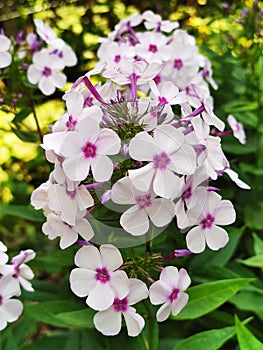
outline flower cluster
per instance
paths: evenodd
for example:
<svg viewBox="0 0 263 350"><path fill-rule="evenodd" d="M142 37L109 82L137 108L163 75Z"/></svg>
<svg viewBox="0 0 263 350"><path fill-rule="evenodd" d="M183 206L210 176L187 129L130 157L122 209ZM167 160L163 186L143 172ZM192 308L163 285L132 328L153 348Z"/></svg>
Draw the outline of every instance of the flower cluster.
<svg viewBox="0 0 263 350"><path fill-rule="evenodd" d="M50 95L54 93L56 88L62 88L65 86L67 79L66 75L62 72L66 66L70 67L76 65L77 61L76 55L69 45L65 43L62 39L57 37L55 33L49 26L38 19L34 19L34 23L36 27L36 33L31 32L25 35L23 31L19 32L16 38L8 38L2 29L0 33L0 69L3 68L1 75L1 79L10 78L16 78L19 73L23 82L28 85L30 83L37 86L44 95ZM8 96L4 91L1 95L2 102L8 103ZM23 90L15 98L22 98Z"/></svg>
<svg viewBox="0 0 263 350"><path fill-rule="evenodd" d="M0 240L0 331L4 329L7 326L7 322L13 322L17 320L21 314L23 309L23 305L21 301L13 297L19 296L21 293L21 286L26 290L30 292L34 291L34 290L29 280L31 280L34 276L33 272L30 267L25 264L33 259L36 255L33 250L29 249L22 251L16 256L11 259L11 264L7 264L8 260L8 255L6 254L7 248Z"/></svg>
<svg viewBox="0 0 263 350"><path fill-rule="evenodd" d="M74 244L80 235L86 243L76 254L75 262L78 267L72 271L70 278L71 288L75 294L86 299L87 305L98 311L94 319L95 327L107 336L120 332L122 313L126 321L129 335L137 335L143 327L144 321L131 305L147 297L148 293L145 283L135 278L128 278L119 252L115 246L109 244L114 238L115 227L111 227L111 235L100 233L100 251L88 241L98 243L96 230L99 218L94 219L94 215L104 206L118 220L125 237L145 237L145 241L152 239L154 228L159 228L159 233L173 221L177 222L177 227L186 232L186 249L172 252L170 257L204 252L206 245L213 250L218 250L228 243L228 232L221 227L235 222L235 211L231 202L222 198L212 183L225 173L243 189L249 188L232 169L221 147L221 137L233 131L225 130L225 123L213 113L213 101L209 89L209 84L216 88L209 61L199 53L193 37L178 28L178 24L163 20L151 11L147 11L141 15L135 15L120 22L108 38L102 40L98 53L99 61L93 70L78 79L64 96L67 109L65 114L55 123L50 134L44 136L43 145L48 160L55 165L49 180L34 191L31 198L32 205L37 209L43 209L47 220L43 226L43 232L51 239L59 238L62 249ZM163 304L157 313L157 321L165 321L171 312L175 315L187 304L188 296L183 292L190 285L190 279L185 269L161 265L160 280L154 282L146 271L147 281L152 283L149 290L150 302L155 305ZM236 136L245 142L242 126L231 117L230 122ZM101 75L106 83L91 84L91 75ZM164 264L171 259L160 257L155 260ZM116 238L115 244L123 247L123 243ZM146 31L135 31L136 27L146 29Z"/></svg>

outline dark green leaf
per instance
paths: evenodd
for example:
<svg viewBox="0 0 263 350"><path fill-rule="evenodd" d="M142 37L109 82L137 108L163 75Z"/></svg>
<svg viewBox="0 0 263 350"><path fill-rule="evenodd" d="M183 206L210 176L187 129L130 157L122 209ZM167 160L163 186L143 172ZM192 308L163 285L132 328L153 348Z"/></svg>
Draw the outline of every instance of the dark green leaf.
<svg viewBox="0 0 263 350"><path fill-rule="evenodd" d="M60 317L57 318L58 314L81 309L81 304L68 300L66 301L52 301L48 302L31 304L25 305L24 313L35 320L59 327L64 327L68 328L69 324Z"/></svg>
<svg viewBox="0 0 263 350"><path fill-rule="evenodd" d="M263 344L241 323L237 316L235 316L235 324L238 341L240 349L241 350L263 350Z"/></svg>
<svg viewBox="0 0 263 350"><path fill-rule="evenodd" d="M16 124L21 122L22 121L32 112L31 108L24 108L18 113L17 113L12 121L12 123Z"/></svg>
<svg viewBox="0 0 263 350"><path fill-rule="evenodd" d="M245 260L237 259L238 262L250 267L257 267L263 269L263 254L258 254L260 255L256 255Z"/></svg>
<svg viewBox="0 0 263 350"><path fill-rule="evenodd" d="M38 133L34 132L30 132L16 129L17 128L11 127L12 130L18 138L22 140L22 141L36 143L40 141L40 138Z"/></svg>
<svg viewBox="0 0 263 350"><path fill-rule="evenodd" d="M57 320L61 319L64 323L68 325L68 327L81 328L94 328L93 318L95 313L96 312L87 307L86 309L78 310L77 311L63 312L56 315Z"/></svg>
<svg viewBox="0 0 263 350"><path fill-rule="evenodd" d="M242 291L233 296L229 301L229 302L233 304L240 310L254 312L262 321L263 319L263 305L262 301L263 297L263 289L260 294L252 291Z"/></svg>
<svg viewBox="0 0 263 350"><path fill-rule="evenodd" d="M251 234L253 235L254 243L254 249L255 255L258 255L263 254L263 240L255 233Z"/></svg>
<svg viewBox="0 0 263 350"><path fill-rule="evenodd" d="M35 209L31 206L23 205L4 205L0 204L0 211L1 215L9 215L36 222L44 222L45 218L42 212L34 210Z"/></svg>
<svg viewBox="0 0 263 350"><path fill-rule="evenodd" d="M192 287L191 287L186 291L189 295L189 301L185 308L176 316L171 317L176 320L196 319L214 310L220 306L232 297L236 293L245 285L255 280L254 279L244 278L237 278L239 279L219 280L221 281L212 282Z"/></svg>
<svg viewBox="0 0 263 350"><path fill-rule="evenodd" d="M235 326L229 326L231 327L226 327L219 329L214 329L202 332L195 334L184 340L174 347L173 350L195 350L199 349L206 350L215 350L219 349L229 340L235 335L236 331ZM251 318L245 321L247 323Z"/></svg>

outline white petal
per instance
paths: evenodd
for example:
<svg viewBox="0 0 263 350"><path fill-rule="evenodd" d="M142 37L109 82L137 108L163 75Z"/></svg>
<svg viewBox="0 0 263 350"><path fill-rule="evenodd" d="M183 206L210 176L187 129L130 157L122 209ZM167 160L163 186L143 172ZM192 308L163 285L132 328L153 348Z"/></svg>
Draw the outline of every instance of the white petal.
<svg viewBox="0 0 263 350"><path fill-rule="evenodd" d="M21 301L20 300L12 299L11 300L7 300L1 307L1 311L4 316L5 320L9 322L13 322L18 319L18 318L21 314L23 309L23 305Z"/></svg>
<svg viewBox="0 0 263 350"><path fill-rule="evenodd" d="M89 158L85 158L82 154L77 155L77 156L64 160L62 166L65 173L68 178L73 181L80 181L85 180L89 173L90 166L90 162Z"/></svg>
<svg viewBox="0 0 263 350"><path fill-rule="evenodd" d="M147 212L151 220L155 226L160 227L164 226L170 223L173 218L175 214L175 206L173 202L167 199L161 198L156 198L158 199L153 199L152 206L146 208L146 212Z"/></svg>
<svg viewBox="0 0 263 350"><path fill-rule="evenodd" d="M106 267L108 271L113 271L117 269L123 264L123 260L120 251L113 245L109 244L105 244L100 247L100 251L102 259L102 263L103 267Z"/></svg>
<svg viewBox="0 0 263 350"><path fill-rule="evenodd" d="M66 102L67 110L69 114L69 115L73 115L75 117L79 115L82 110L84 101L84 99L83 95L79 92L73 90L67 95Z"/></svg>
<svg viewBox="0 0 263 350"><path fill-rule="evenodd" d="M53 83L52 79L46 78L47 77L42 77L40 80L39 84L39 88L43 94L48 96L54 93L55 91L55 87Z"/></svg>
<svg viewBox="0 0 263 350"><path fill-rule="evenodd" d="M188 294L184 293L182 293L182 295L177 299L172 302L172 314L175 316L185 307L187 303L189 298Z"/></svg>
<svg viewBox="0 0 263 350"><path fill-rule="evenodd" d="M129 305L132 305L137 303L142 300L147 298L149 293L148 294L148 290L146 284L140 280L134 278L130 278L129 281L129 290L128 299Z"/></svg>
<svg viewBox="0 0 263 350"><path fill-rule="evenodd" d="M78 203L79 209L80 210L86 210L86 208L88 208L94 205L94 200L90 193L86 188L85 185L81 185L77 188L76 193L76 198Z"/></svg>
<svg viewBox="0 0 263 350"><path fill-rule="evenodd" d="M233 223L234 222L236 218L236 214L232 203L228 200L222 200L220 206L216 211L215 215L215 219L214 223L220 225L228 225Z"/></svg>
<svg viewBox="0 0 263 350"><path fill-rule="evenodd" d="M173 172L168 169L163 170L159 169L157 169L154 179L153 184L153 189L156 195L166 198L171 198L171 197L179 183L179 177L173 173Z"/></svg>
<svg viewBox="0 0 263 350"><path fill-rule="evenodd" d="M63 88L65 85L67 81L67 76L62 73L53 73L52 78L54 85L58 88Z"/></svg>
<svg viewBox="0 0 263 350"><path fill-rule="evenodd" d="M113 303L115 295L112 289L108 283L102 283L98 281L95 287L90 292L87 299L86 300L87 305L94 309L95 310L100 311L108 309Z"/></svg>
<svg viewBox="0 0 263 350"><path fill-rule="evenodd" d="M169 163L168 168L172 166L172 170L184 175L190 175L194 173L196 168L196 154L194 150L190 145L184 144L178 151L171 156L172 164L170 165Z"/></svg>
<svg viewBox="0 0 263 350"><path fill-rule="evenodd" d="M65 230L62 235L60 240L60 244L59 244L61 249L64 249L70 246L76 242L78 238L78 234L72 230Z"/></svg>
<svg viewBox="0 0 263 350"><path fill-rule="evenodd" d="M152 304L155 305L161 304L167 302L172 291L170 287L163 281L158 280L151 285L149 289L149 297Z"/></svg>
<svg viewBox="0 0 263 350"><path fill-rule="evenodd" d="M81 268L76 268L71 271L70 278L70 286L73 293L80 297L86 297L93 288L95 288L97 281L95 277L96 272L87 269Z"/></svg>
<svg viewBox="0 0 263 350"><path fill-rule="evenodd" d="M98 182L102 182L107 181L111 178L113 171L113 164L109 157L102 155L97 155L95 161L94 161L91 162L91 167L93 176L95 181Z"/></svg>
<svg viewBox="0 0 263 350"><path fill-rule="evenodd" d="M104 129L100 131L98 135L96 135L97 141L96 139L97 152L98 154L113 155L118 153L120 149L121 145L121 142L119 137L113 130L109 129Z"/></svg>
<svg viewBox="0 0 263 350"><path fill-rule="evenodd" d="M0 48L1 52L3 51L7 51L9 48L11 44L11 40L6 36L2 34L0 34Z"/></svg>
<svg viewBox="0 0 263 350"><path fill-rule="evenodd" d="M112 307L107 310L96 313L93 320L96 328L99 331L104 335L109 336L117 335L120 331L121 329L121 317L122 313L120 312L115 312Z"/></svg>
<svg viewBox="0 0 263 350"><path fill-rule="evenodd" d="M126 297L129 291L129 281L128 277L125 272L121 270L117 270L117 271L111 273L111 277L109 281L109 284L114 291L116 295L119 299L122 299Z"/></svg>
<svg viewBox="0 0 263 350"><path fill-rule="evenodd" d="M142 316L136 313L135 309L131 308L127 308L129 309L125 312L123 314L126 324L128 333L129 336L133 336L134 337L139 335L139 334L142 330L145 324L145 322Z"/></svg>
<svg viewBox="0 0 263 350"><path fill-rule="evenodd" d="M182 145L184 141L184 135L178 130L174 127L168 124L164 125L158 126L154 132L154 139L160 148L166 152L166 153L170 154L178 150Z"/></svg>
<svg viewBox="0 0 263 350"><path fill-rule="evenodd" d="M158 309L156 316L158 322L162 322L166 320L169 316L171 312L172 306L170 302L168 302L164 304Z"/></svg>
<svg viewBox="0 0 263 350"><path fill-rule="evenodd" d="M77 221L77 225L74 228L74 229L84 240L88 241L94 236L94 232L92 227L89 222L85 219L84 218Z"/></svg>
<svg viewBox="0 0 263 350"><path fill-rule="evenodd" d="M204 251L205 249L205 237L204 230L198 226L193 228L187 233L186 240L187 248L193 253L200 253Z"/></svg>
<svg viewBox="0 0 263 350"><path fill-rule="evenodd" d="M180 291L183 291L187 289L191 283L191 280L187 272L184 268L181 268L179 271L179 278L178 289L179 287Z"/></svg>
<svg viewBox="0 0 263 350"><path fill-rule="evenodd" d="M61 149L60 151L63 156L68 157L73 157L81 153L82 153L82 148L84 145L85 144L83 139L81 137L77 132L68 132L61 147Z"/></svg>
<svg viewBox="0 0 263 350"><path fill-rule="evenodd" d="M176 287L178 288L179 280L179 275L178 270L176 267L172 266L166 266L161 272L160 277L160 281L167 284L169 287L171 291Z"/></svg>
<svg viewBox="0 0 263 350"><path fill-rule="evenodd" d="M141 168L133 170L129 170L128 173L131 181L134 187L139 190L144 192L148 191L151 185L153 177L156 171L153 167L151 163L150 163Z"/></svg>
<svg viewBox="0 0 263 350"><path fill-rule="evenodd" d="M34 66L35 65L30 65L27 72L27 77L30 83L35 84L39 82L42 76L42 75L41 71Z"/></svg>
<svg viewBox="0 0 263 350"><path fill-rule="evenodd" d="M224 247L227 243L228 243L229 239L227 232L222 228L215 225L213 225L210 229L206 229L205 232L205 234L206 242L209 248L213 250L217 250Z"/></svg>
<svg viewBox="0 0 263 350"><path fill-rule="evenodd" d="M130 179L127 175L126 177L122 178L115 183L112 187L111 192L111 198L114 203L121 204L132 204L136 203L132 189L132 184Z"/></svg>
<svg viewBox="0 0 263 350"><path fill-rule="evenodd" d="M137 205L135 205L123 213L120 219L120 223L123 228L128 232L135 236L139 236L144 234L148 231L149 227L149 222L147 213L143 210L138 209Z"/></svg>
<svg viewBox="0 0 263 350"><path fill-rule="evenodd" d="M161 151L156 145L153 139L147 132L144 131L139 133L130 141L129 146L129 153L131 157L131 158L135 159L139 161L151 161L156 153L160 153Z"/></svg>
<svg viewBox="0 0 263 350"><path fill-rule="evenodd" d="M0 52L0 68L4 68L9 66L10 65L12 61L12 57L10 53L8 52Z"/></svg>
<svg viewBox="0 0 263 350"><path fill-rule="evenodd" d="M84 246L79 249L75 256L75 264L80 267L86 268L94 271L98 268L104 267L102 265L102 263L101 256L98 249L94 246L90 245L91 246Z"/></svg>

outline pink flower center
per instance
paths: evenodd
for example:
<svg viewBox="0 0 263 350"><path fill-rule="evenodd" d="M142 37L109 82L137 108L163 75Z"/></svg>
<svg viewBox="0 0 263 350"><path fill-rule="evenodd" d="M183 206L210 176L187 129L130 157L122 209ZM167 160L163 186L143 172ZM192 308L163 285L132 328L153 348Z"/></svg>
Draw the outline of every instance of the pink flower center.
<svg viewBox="0 0 263 350"><path fill-rule="evenodd" d="M114 59L114 62L117 63L120 61L121 57L120 55L116 55Z"/></svg>
<svg viewBox="0 0 263 350"><path fill-rule="evenodd" d="M178 70L179 70L183 67L183 63L181 59L175 59L174 62L173 67Z"/></svg>
<svg viewBox="0 0 263 350"><path fill-rule="evenodd" d="M72 116L69 116L67 123L66 121L66 126L68 131L74 131L75 129L75 127L77 123L76 119L75 121Z"/></svg>
<svg viewBox="0 0 263 350"><path fill-rule="evenodd" d="M184 200L189 199L192 195L192 189L190 185L183 193L181 197L183 201Z"/></svg>
<svg viewBox="0 0 263 350"><path fill-rule="evenodd" d="M154 156L153 161L153 167L156 169L164 170L170 162L170 158L168 156L165 152L160 153L162 154L158 154Z"/></svg>
<svg viewBox="0 0 263 350"><path fill-rule="evenodd" d="M86 158L94 158L96 155L96 149L97 149L96 145L93 144L89 142L87 142L85 146L82 149L83 152Z"/></svg>
<svg viewBox="0 0 263 350"><path fill-rule="evenodd" d="M178 296L178 293L181 291L177 288L174 288L172 292L169 297L169 301L172 302L174 301L172 300L176 300Z"/></svg>
<svg viewBox="0 0 263 350"><path fill-rule="evenodd" d="M161 78L160 75L156 75L158 76L154 76L156 77L153 79L157 85L161 82Z"/></svg>
<svg viewBox="0 0 263 350"><path fill-rule="evenodd" d="M206 217L201 220L200 224L202 228L202 229L211 228L212 225L214 221L214 217L210 214L209 213Z"/></svg>
<svg viewBox="0 0 263 350"><path fill-rule="evenodd" d="M139 208L139 209L143 209L152 205L151 196L151 194L147 193L149 194L138 196L136 196L135 199Z"/></svg>
<svg viewBox="0 0 263 350"><path fill-rule="evenodd" d="M168 102L166 98L164 97L158 96L158 98L159 102L164 104L168 104Z"/></svg>
<svg viewBox="0 0 263 350"><path fill-rule="evenodd" d="M48 77L52 74L52 70L48 67L44 67L43 72L42 70L42 75L46 77Z"/></svg>
<svg viewBox="0 0 263 350"><path fill-rule="evenodd" d="M97 280L104 284L105 283L109 281L110 279L110 275L107 269L105 268L97 268L96 271L97 272L95 276L96 280Z"/></svg>
<svg viewBox="0 0 263 350"><path fill-rule="evenodd" d="M153 53L156 53L158 50L156 45L152 44L150 44L148 50Z"/></svg>
<svg viewBox="0 0 263 350"><path fill-rule="evenodd" d="M115 298L113 303L113 307L114 311L119 312L123 312L127 311L128 305L128 299L126 298L119 300L121 299Z"/></svg>

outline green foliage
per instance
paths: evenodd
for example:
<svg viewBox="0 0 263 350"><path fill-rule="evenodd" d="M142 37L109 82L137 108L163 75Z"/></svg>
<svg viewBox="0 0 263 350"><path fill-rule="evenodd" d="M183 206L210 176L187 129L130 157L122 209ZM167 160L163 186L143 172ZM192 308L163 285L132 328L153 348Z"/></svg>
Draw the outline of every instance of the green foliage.
<svg viewBox="0 0 263 350"><path fill-rule="evenodd" d="M237 334L238 341L240 348L240 350L251 350L249 349L258 350L263 350L263 344L242 324L237 316L235 316L235 326Z"/></svg>
<svg viewBox="0 0 263 350"><path fill-rule="evenodd" d="M197 286L191 287L188 290L189 297L189 301L187 305L177 316L173 317L173 319L178 320L190 320L198 318L216 309L228 300L244 286L244 285L253 281L252 279L227 279L229 280L224 280L202 284Z"/></svg>

